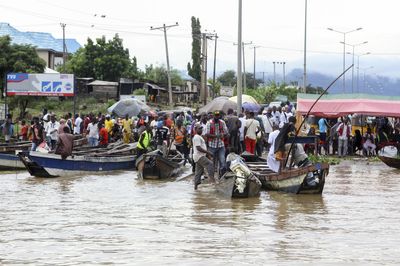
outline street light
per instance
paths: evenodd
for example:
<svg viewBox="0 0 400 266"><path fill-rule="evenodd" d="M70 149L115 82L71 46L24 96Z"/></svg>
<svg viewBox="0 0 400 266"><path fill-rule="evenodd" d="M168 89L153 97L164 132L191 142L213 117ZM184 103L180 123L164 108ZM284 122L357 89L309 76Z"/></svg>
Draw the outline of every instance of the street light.
<svg viewBox="0 0 400 266"><path fill-rule="evenodd" d="M337 33L343 34L343 43L345 43L346 43L346 34L357 31L362 30L362 28L360 27L358 28L353 30L347 31L345 32L336 30L332 28L328 28L326 29ZM344 44L343 47L343 72L345 72L345 59L346 49L346 45ZM343 91L345 94L345 73L343 75Z"/></svg>
<svg viewBox="0 0 400 266"><path fill-rule="evenodd" d="M357 93L359 93L359 60L361 56L369 55L372 53L368 52L367 53L361 54L355 54L356 57L357 55Z"/></svg>
<svg viewBox="0 0 400 266"><path fill-rule="evenodd" d="M364 68L360 68L363 72L363 88L365 92L366 83L366 79L365 81L366 77L366 71L375 67L371 66L370 67Z"/></svg>
<svg viewBox="0 0 400 266"><path fill-rule="evenodd" d="M354 91L354 59L355 51L355 47L358 46L365 44L369 43L367 42L369 41L363 41L365 42L355 44L351 44L340 42L341 43L345 45L351 46L352 48L352 66L353 64L352 71L352 94Z"/></svg>
<svg viewBox="0 0 400 266"><path fill-rule="evenodd" d="M273 64L273 70L274 84L276 87L276 63L278 62L272 62Z"/></svg>
<svg viewBox="0 0 400 266"><path fill-rule="evenodd" d="M285 66L286 62L282 61L284 62L276 62L277 64L281 64L283 67L283 83L285 86L286 81L285 80Z"/></svg>

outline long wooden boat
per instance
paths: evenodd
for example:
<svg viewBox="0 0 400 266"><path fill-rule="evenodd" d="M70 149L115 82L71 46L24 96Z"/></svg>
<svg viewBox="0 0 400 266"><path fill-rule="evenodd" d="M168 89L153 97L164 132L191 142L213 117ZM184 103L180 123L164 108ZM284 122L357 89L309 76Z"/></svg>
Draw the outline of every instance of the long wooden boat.
<svg viewBox="0 0 400 266"><path fill-rule="evenodd" d="M388 166L391 167L395 168L400 169L400 158L398 157L392 157L382 156L378 156L379 159Z"/></svg>
<svg viewBox="0 0 400 266"><path fill-rule="evenodd" d="M274 172L269 168L265 159L256 159L249 157L245 158L246 164L251 171L262 183L262 187L268 190L280 191L285 192L299 194L322 194L324 187L325 179L329 172L329 164L325 163L319 163L302 167L282 169L279 173Z"/></svg>
<svg viewBox="0 0 400 266"><path fill-rule="evenodd" d="M73 176L86 174L101 173L109 172L119 170L134 170L136 156L133 151L135 147L132 143L130 153L126 147L127 143L119 154L117 151L107 153L106 151L101 154L92 154L88 152L85 154L74 154L63 160L60 155L52 153L31 152L22 152L18 154L25 167L32 176L39 177L44 177Z"/></svg>
<svg viewBox="0 0 400 266"><path fill-rule="evenodd" d="M4 143L0 144L0 169L4 170L25 169L25 165L23 163L20 159L18 155L19 152L28 152L32 145L32 141L21 141L23 142L8 143ZM85 145L87 142L87 138L80 135L74 135L74 147L79 147Z"/></svg>
<svg viewBox="0 0 400 266"><path fill-rule="evenodd" d="M22 151L28 151L32 145L30 141L23 141L25 142L6 143L0 144L0 169L4 170L15 169L24 169L25 167L23 163L20 160L17 154Z"/></svg>
<svg viewBox="0 0 400 266"><path fill-rule="evenodd" d="M381 148L378 153L378 158L384 163L388 166L391 167L398 169L400 169L400 164L399 150L398 144L390 145L390 144L382 147Z"/></svg>
<svg viewBox="0 0 400 266"><path fill-rule="evenodd" d="M138 177L145 179L164 179L169 178L175 176L181 172L185 161L184 156L179 151L173 150L170 151L167 157L164 157L162 153L158 150L156 150L143 155L136 159L136 167L138 171Z"/></svg>

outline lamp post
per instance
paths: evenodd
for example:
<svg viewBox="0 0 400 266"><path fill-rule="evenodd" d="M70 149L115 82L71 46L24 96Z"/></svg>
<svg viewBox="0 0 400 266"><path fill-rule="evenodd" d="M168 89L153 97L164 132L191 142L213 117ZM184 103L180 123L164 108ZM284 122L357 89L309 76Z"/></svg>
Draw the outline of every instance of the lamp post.
<svg viewBox="0 0 400 266"><path fill-rule="evenodd" d="M273 71L274 83L276 87L276 63L278 62L272 62L273 64Z"/></svg>
<svg viewBox="0 0 400 266"><path fill-rule="evenodd" d="M283 84L285 84L285 66L286 62L282 61L283 62L273 62L274 64L274 74L275 72L275 63L278 64L282 65L283 67L283 74L282 76L283 80ZM274 80L275 78L275 73L274 75Z"/></svg>
<svg viewBox="0 0 400 266"><path fill-rule="evenodd" d="M352 48L352 66L353 64L352 71L352 94L354 91L354 61L355 51L355 47L358 46L365 44L369 43L367 42L369 41L363 41L365 42L354 44L350 44L341 42L339 43L343 43L345 45L351 46Z"/></svg>
<svg viewBox="0 0 400 266"><path fill-rule="evenodd" d="M306 93L307 80L306 67L306 60L307 42L307 0L305 0L305 19L304 36L304 51L303 68L303 93Z"/></svg>
<svg viewBox="0 0 400 266"><path fill-rule="evenodd" d="M366 52L368 53L360 54L355 54L356 57L357 55L357 93L359 93L359 60L361 56L363 56L371 54L370 52Z"/></svg>
<svg viewBox="0 0 400 266"><path fill-rule="evenodd" d="M343 68L343 72L345 72L345 64L346 48L346 44L345 46L346 40L346 34L357 31L362 30L362 28L360 27L358 28L353 30L342 32L344 31L339 31L332 28L328 28L326 29L337 33L343 34ZM345 78L345 74L343 74L343 93L345 93L345 87L346 87L345 83L346 79Z"/></svg>
<svg viewBox="0 0 400 266"><path fill-rule="evenodd" d="M366 71L375 67L371 66L370 67L364 68L360 68L363 72L363 88L365 92L366 82Z"/></svg>
<svg viewBox="0 0 400 266"><path fill-rule="evenodd" d="M238 40L237 61L237 112L238 116L242 111L242 53L241 55L242 49L242 0L238 0Z"/></svg>

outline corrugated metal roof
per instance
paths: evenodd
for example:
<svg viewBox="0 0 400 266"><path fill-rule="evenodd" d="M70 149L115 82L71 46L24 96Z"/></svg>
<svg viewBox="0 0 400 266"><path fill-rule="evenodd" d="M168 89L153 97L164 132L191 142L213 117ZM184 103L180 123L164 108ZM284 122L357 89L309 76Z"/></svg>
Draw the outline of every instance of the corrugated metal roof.
<svg viewBox="0 0 400 266"><path fill-rule="evenodd" d="M118 82L112 82L106 81L96 80L92 82L87 84L87 85L98 86L118 86Z"/></svg>
<svg viewBox="0 0 400 266"><path fill-rule="evenodd" d="M40 32L23 32L19 31L7 23L0 22L0 36L8 35L12 38L12 43L19 44L28 44L34 46L38 49L42 49L53 50L59 52L63 52L62 39L57 39L53 37L50 33ZM72 53L77 51L81 46L75 39L66 39L67 52Z"/></svg>

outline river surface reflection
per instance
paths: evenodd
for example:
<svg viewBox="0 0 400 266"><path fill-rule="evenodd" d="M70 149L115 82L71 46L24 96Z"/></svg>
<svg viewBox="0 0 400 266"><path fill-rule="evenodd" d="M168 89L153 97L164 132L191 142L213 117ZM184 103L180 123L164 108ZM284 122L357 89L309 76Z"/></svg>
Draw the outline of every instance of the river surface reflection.
<svg viewBox="0 0 400 266"><path fill-rule="evenodd" d="M310 263L315 264L399 264L400 214L400 171L390 168L379 162L368 163L364 160L350 160L331 167L323 195L293 195L274 192L262 192L259 198L233 200L216 194L210 185L202 185L194 192L191 180L151 182L136 180L136 172L117 172L112 175L101 175L70 178L41 179L31 177L25 172L11 173L6 171L1 174L0 199L0 264L69 265L108 264L125 265L219 265L234 264L245 265Z"/></svg>

